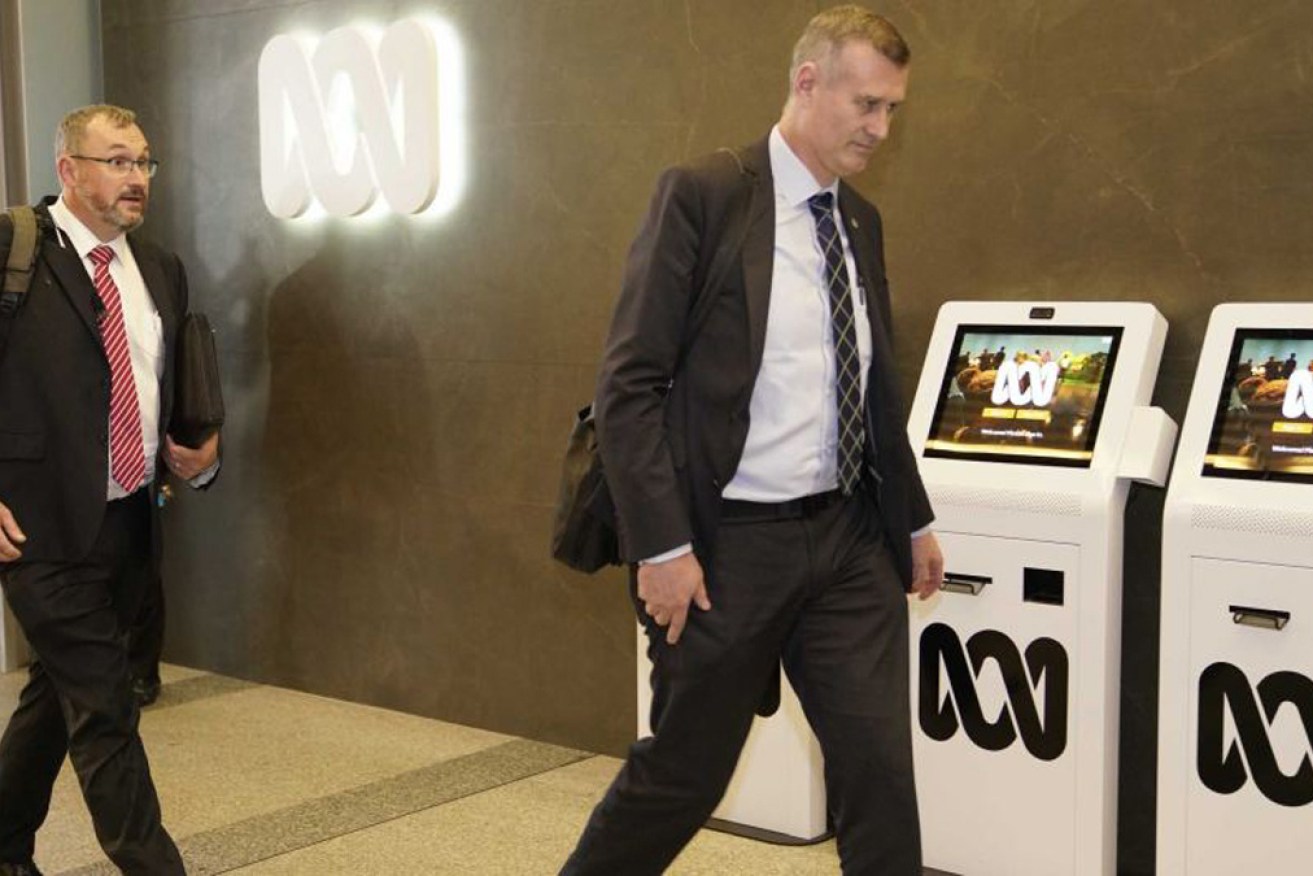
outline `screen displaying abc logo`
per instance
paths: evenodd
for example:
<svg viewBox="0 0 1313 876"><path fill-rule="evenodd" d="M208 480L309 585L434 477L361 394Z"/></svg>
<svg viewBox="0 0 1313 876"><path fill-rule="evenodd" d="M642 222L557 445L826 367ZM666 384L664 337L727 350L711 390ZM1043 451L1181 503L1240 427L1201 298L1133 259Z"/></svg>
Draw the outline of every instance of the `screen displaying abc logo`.
<svg viewBox="0 0 1313 876"><path fill-rule="evenodd" d="M1032 405L1044 408L1051 402L1056 390L1060 374L1058 362L1050 361L1042 363L1028 360L1019 364L1011 361L1000 363L990 399L996 405L1010 404L1016 406Z"/></svg>
<svg viewBox="0 0 1313 876"><path fill-rule="evenodd" d="M1313 417L1313 372L1305 370L1295 372L1289 377L1282 408L1282 415L1289 419L1308 418Z"/></svg>

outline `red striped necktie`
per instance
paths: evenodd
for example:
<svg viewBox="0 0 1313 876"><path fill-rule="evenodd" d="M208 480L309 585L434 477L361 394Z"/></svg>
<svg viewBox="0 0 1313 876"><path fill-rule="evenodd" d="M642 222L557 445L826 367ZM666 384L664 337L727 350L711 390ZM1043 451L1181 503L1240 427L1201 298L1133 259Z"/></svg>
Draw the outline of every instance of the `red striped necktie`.
<svg viewBox="0 0 1313 876"><path fill-rule="evenodd" d="M109 271L109 264L115 256L114 249L102 244L88 253L95 267L93 280L96 291L104 307L100 320L101 337L110 369L111 383L110 422L110 471L115 482L130 494L141 485L146 470L140 411L120 293Z"/></svg>

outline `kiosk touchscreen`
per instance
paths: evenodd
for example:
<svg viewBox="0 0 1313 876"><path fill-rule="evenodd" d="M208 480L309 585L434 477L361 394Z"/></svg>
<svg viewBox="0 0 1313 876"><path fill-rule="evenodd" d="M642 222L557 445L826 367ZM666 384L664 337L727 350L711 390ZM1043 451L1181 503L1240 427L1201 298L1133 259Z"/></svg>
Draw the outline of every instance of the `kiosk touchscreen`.
<svg viewBox="0 0 1313 876"><path fill-rule="evenodd" d="M1167 326L1152 305L1137 303L950 302L942 307L930 341L908 429L935 512L934 530L945 554L945 591L926 603L913 599L910 635L912 720L925 864L934 869L972 876L1052 876L1114 873L1123 514L1131 479L1163 485L1176 428L1161 410L1149 407Z"/></svg>
<svg viewBox="0 0 1313 876"><path fill-rule="evenodd" d="M1089 467L1106 399L1106 385L1113 372L1122 333L1122 327L1035 327L1021 331L985 325L958 325L948 360L943 368L937 403L924 450L927 457L1081 467Z"/></svg>
<svg viewBox="0 0 1313 876"><path fill-rule="evenodd" d="M1224 304L1213 310L1202 348L1165 507L1160 646L1157 872L1165 876L1261 873L1267 876L1308 873L1313 855L1313 304Z"/></svg>

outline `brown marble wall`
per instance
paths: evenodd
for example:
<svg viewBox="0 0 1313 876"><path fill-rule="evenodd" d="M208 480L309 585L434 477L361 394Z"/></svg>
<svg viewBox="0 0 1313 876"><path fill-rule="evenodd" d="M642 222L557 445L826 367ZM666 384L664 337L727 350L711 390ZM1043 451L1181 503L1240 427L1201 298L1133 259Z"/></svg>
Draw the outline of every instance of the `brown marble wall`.
<svg viewBox="0 0 1313 876"><path fill-rule="evenodd" d="M625 251L661 166L763 134L779 112L791 40L822 3L795 0L640 0L367 2L363 0L102 0L106 97L137 108L163 166L147 230L185 256L196 301L219 327L230 413L223 477L210 494L184 497L170 509L170 659L251 678L593 749L618 752L633 731L632 626L621 576L579 577L552 564L545 547L559 456L574 406L586 400ZM1210 307L1220 301L1306 298L1313 275L1313 6L1296 0L1050 0L892 0L885 7L915 49L911 95L884 150L857 184L884 209L907 392L911 392L938 305L952 298L1150 300L1172 324L1157 399L1180 420ZM366 16L382 23L423 10L442 13L466 40L472 173L465 203L437 225L398 219L292 224L271 218L260 201L254 69L264 42L281 31L326 31ZM1144 873L1151 862L1159 492L1136 488L1128 525L1122 807L1122 870Z"/></svg>

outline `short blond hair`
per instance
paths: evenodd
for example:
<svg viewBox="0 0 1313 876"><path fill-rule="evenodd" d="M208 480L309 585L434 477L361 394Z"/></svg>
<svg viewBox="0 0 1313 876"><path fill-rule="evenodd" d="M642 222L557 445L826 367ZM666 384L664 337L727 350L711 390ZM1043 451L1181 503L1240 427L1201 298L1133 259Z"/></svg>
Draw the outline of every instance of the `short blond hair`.
<svg viewBox="0 0 1313 876"><path fill-rule="evenodd" d="M845 44L854 41L865 42L898 67L904 69L910 62L911 50L900 33L889 20L857 4L846 4L823 11L812 18L794 47L789 74L791 82L802 64L816 62L827 75L832 72L835 59Z"/></svg>
<svg viewBox="0 0 1313 876"><path fill-rule="evenodd" d="M82 107L69 112L61 121L57 129L55 139L55 157L80 151L88 126L97 118L103 117L114 127L120 129L136 124L136 114L131 110L114 105L97 104Z"/></svg>

